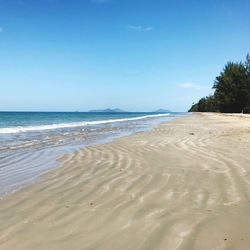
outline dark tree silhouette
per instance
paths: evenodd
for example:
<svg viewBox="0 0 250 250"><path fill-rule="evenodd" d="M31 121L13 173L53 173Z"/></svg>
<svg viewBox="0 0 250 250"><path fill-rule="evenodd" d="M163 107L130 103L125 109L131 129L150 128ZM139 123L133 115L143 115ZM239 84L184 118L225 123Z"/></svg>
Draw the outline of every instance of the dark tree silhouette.
<svg viewBox="0 0 250 250"><path fill-rule="evenodd" d="M189 112L212 112L239 113L243 111L250 114L250 58L249 54L247 54L245 63L238 63L228 62L219 76L217 76L213 86L215 90L214 95L209 97L201 98L197 104L193 104Z"/></svg>
<svg viewBox="0 0 250 250"><path fill-rule="evenodd" d="M214 96L217 101L218 109L219 107L220 112L225 112L240 113L247 104L248 102L248 97L249 89L247 79L246 69L242 63L235 63L229 62L225 67L222 73L216 79L213 87L215 90Z"/></svg>

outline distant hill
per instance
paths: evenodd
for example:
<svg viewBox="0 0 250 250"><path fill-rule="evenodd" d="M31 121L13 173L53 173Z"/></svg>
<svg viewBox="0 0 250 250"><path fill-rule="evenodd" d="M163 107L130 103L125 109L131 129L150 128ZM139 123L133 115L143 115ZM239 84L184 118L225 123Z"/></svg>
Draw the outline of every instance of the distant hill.
<svg viewBox="0 0 250 250"><path fill-rule="evenodd" d="M110 113L114 113L117 112L115 113L123 112L127 112L117 108L113 109L107 108L109 109L97 110L91 110L87 112L97 112Z"/></svg>
<svg viewBox="0 0 250 250"><path fill-rule="evenodd" d="M163 109L159 109L155 111L152 112L161 113L168 113L172 111L164 109Z"/></svg>

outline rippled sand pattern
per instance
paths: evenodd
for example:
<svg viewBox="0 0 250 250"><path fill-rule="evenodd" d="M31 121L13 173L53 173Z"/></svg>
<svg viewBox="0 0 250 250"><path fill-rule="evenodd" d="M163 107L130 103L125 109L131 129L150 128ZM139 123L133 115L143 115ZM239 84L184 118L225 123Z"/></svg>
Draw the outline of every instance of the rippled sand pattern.
<svg viewBox="0 0 250 250"><path fill-rule="evenodd" d="M70 249L108 249L139 249L195 249L199 250L226 249L250 249L250 116L210 114L195 114L162 124L153 130L118 139L111 143L88 147L73 154L63 156L61 166L55 170L48 173L42 181L13 194L2 196L0 202L0 249L9 250Z"/></svg>

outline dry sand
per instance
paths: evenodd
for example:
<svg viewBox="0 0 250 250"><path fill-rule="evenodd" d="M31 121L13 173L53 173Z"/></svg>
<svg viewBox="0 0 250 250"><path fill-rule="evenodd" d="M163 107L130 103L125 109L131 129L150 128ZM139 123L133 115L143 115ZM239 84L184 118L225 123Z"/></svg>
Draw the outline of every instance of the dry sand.
<svg viewBox="0 0 250 250"><path fill-rule="evenodd" d="M159 125L155 130L140 133L118 139L111 143L88 147L75 153L63 156L61 166L47 174L43 180L16 193L2 196L0 202L0 250L39 250L56 249L60 250L95 249L119 250L126 249L195 249L199 250L214 249L250 249L250 115L194 114Z"/></svg>

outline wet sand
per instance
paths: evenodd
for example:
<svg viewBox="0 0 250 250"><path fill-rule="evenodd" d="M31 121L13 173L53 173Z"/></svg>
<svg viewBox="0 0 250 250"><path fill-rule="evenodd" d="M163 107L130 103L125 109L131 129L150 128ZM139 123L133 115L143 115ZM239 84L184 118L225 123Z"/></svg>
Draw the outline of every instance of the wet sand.
<svg viewBox="0 0 250 250"><path fill-rule="evenodd" d="M0 249L6 250L89 249L121 250L136 249L193 249L198 250L227 249L248 250L250 246L250 115L228 115L207 113L190 115L163 123L153 130L139 133L118 139L111 143L88 147L60 158L61 164L56 170L51 171L44 176L43 180L17 192L0 197Z"/></svg>

